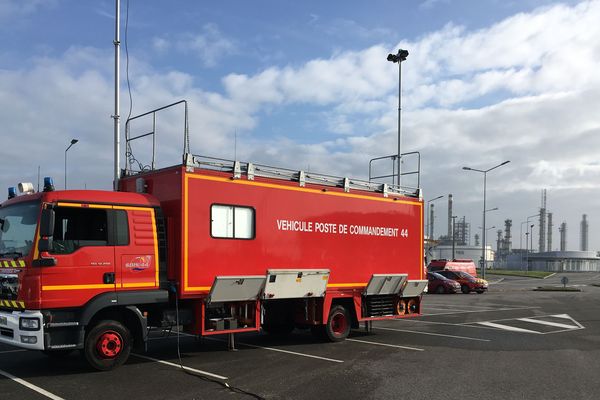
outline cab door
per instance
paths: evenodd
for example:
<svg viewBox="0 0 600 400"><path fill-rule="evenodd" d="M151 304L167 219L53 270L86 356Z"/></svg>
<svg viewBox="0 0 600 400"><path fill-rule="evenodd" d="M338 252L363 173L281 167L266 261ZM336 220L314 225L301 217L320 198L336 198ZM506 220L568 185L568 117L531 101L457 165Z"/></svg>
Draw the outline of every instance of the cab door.
<svg viewBox="0 0 600 400"><path fill-rule="evenodd" d="M112 206L72 203L59 203L54 207L55 215L54 229L50 254L56 261L54 266L42 267L42 307L47 308L72 307L81 306L94 297L104 293L114 292L116 280L115 272L115 258L113 226L114 218Z"/></svg>
<svg viewBox="0 0 600 400"><path fill-rule="evenodd" d="M119 241L127 241L128 246L115 246L115 256L117 267L117 291L155 289L159 287L159 261L157 231L155 212L154 208L142 207L121 207L115 206L115 213L117 217L117 232L128 232L128 239L123 233L119 233Z"/></svg>

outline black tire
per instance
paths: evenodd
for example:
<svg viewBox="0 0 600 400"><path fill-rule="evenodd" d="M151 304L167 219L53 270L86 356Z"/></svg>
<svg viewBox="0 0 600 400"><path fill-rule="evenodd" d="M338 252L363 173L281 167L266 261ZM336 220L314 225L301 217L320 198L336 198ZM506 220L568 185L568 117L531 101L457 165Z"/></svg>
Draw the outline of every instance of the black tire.
<svg viewBox="0 0 600 400"><path fill-rule="evenodd" d="M462 293L467 294L471 293L470 292L470 290L468 286L466 285L462 285L461 288Z"/></svg>
<svg viewBox="0 0 600 400"><path fill-rule="evenodd" d="M52 359L60 359L65 357L71 354L74 351L71 349L63 349L61 350L43 350L42 353Z"/></svg>
<svg viewBox="0 0 600 400"><path fill-rule="evenodd" d="M436 289L436 293L438 294L442 294L446 293L446 292L445 288L441 285L439 285Z"/></svg>
<svg viewBox="0 0 600 400"><path fill-rule="evenodd" d="M345 340L349 335L351 328L351 322L350 315L347 309L340 305L334 305L331 309L326 323L324 327L325 334L328 340L332 342L339 342Z"/></svg>
<svg viewBox="0 0 600 400"><path fill-rule="evenodd" d="M121 323L117 321L107 320L99 322L88 331L85 338L84 347L84 352L85 358L90 366L96 370L107 371L114 369L123 364L128 358L131 352L132 346L131 334L127 328Z"/></svg>
<svg viewBox="0 0 600 400"><path fill-rule="evenodd" d="M482 294L486 291L482 290L477 290L476 292L479 294Z"/></svg>

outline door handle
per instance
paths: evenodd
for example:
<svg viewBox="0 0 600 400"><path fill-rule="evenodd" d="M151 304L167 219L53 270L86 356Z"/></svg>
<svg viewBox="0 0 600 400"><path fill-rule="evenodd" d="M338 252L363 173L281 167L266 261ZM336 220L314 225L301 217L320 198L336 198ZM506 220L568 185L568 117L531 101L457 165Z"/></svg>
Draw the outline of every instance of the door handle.
<svg viewBox="0 0 600 400"><path fill-rule="evenodd" d="M106 284L114 284L115 282L115 274L114 272L110 272L108 273L104 273L103 276L103 283Z"/></svg>

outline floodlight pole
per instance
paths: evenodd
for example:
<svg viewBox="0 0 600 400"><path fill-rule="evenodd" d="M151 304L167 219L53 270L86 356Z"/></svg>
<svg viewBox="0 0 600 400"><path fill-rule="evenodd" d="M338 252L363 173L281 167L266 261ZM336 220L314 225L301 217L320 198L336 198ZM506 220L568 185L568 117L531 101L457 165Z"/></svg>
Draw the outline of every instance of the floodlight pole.
<svg viewBox="0 0 600 400"><path fill-rule="evenodd" d="M428 221L429 216L430 218L430 212L431 204L434 200L435 201L444 197L444 195L441 195L427 201L426 204L426 208L425 212L426 212L425 218L426 224L425 222L427 236L431 239L432 239L433 233L433 225L434 221Z"/></svg>
<svg viewBox="0 0 600 400"><path fill-rule="evenodd" d="M401 65L403 60L404 62L409 54L408 50L399 49L397 54L388 54L387 60L394 63L398 63L399 68L398 71L399 76L398 95L398 125L397 158L398 167L397 172L397 185L400 186L401 184L401 81Z"/></svg>
<svg viewBox="0 0 600 400"><path fill-rule="evenodd" d="M112 117L114 121L114 168L113 189L118 191L118 182L120 175L120 0L116 0L115 19L115 37L113 42L115 49L115 59L114 74L115 72L114 89L115 94L114 101L114 113Z"/></svg>

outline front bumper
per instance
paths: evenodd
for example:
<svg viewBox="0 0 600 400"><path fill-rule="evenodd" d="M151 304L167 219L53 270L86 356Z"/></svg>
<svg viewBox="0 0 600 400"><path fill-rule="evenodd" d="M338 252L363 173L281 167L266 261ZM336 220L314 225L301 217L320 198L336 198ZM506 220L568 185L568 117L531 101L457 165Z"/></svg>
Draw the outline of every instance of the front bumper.
<svg viewBox="0 0 600 400"><path fill-rule="evenodd" d="M44 350L44 338L43 317L40 311L29 311L0 311L0 343L8 344L14 346L27 349L36 350ZM35 318L39 320L38 324L39 330L22 330L19 323L20 317Z"/></svg>

